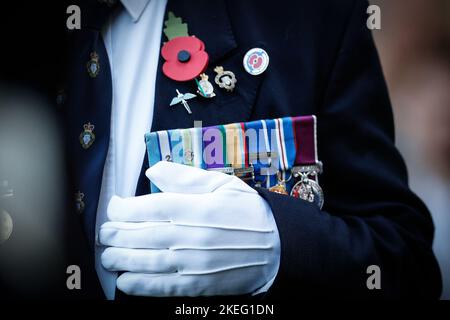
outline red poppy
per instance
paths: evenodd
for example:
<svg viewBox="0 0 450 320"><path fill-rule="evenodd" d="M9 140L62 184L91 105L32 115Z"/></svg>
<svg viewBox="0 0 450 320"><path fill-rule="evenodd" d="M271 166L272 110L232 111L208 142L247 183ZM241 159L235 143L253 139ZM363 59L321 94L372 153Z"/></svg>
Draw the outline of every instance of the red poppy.
<svg viewBox="0 0 450 320"><path fill-rule="evenodd" d="M164 44L164 45L161 51L162 56L166 61L163 65L163 71L166 76L176 81L189 81L199 76L207 67L209 58L207 53L204 51L205 47L204 43L196 37L190 36L186 36L184 37L177 37Z"/></svg>
<svg viewBox="0 0 450 320"><path fill-rule="evenodd" d="M260 67L263 62L263 61L262 57L257 56L259 55L253 54L249 59L249 63L256 69Z"/></svg>

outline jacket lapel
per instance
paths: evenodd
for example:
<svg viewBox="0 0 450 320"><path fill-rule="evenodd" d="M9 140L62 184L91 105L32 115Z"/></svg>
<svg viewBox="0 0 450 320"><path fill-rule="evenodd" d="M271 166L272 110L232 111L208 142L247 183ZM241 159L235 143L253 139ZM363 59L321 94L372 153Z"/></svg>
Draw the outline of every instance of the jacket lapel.
<svg viewBox="0 0 450 320"><path fill-rule="evenodd" d="M168 12L172 11L177 17L181 17L188 26L189 35L194 35L203 41L210 58L208 69L204 72L209 76L209 81L213 84L216 97L208 99L197 94L197 97L189 101L193 114L188 114L182 105L169 106L170 102L176 95L176 89L183 93L196 93L197 88L194 80L186 82L176 82L166 77L161 70L164 60L160 57L158 69L155 98L154 114L152 126L152 131L164 130L169 129L194 127L194 121L202 121L203 126L222 124L240 121L245 121L249 118L259 83L259 79L254 78L246 82L244 78L239 78L238 73L243 71L242 59L245 52L241 53L233 33L225 2L221 0L211 1L205 0L187 1L169 0L166 10L166 18ZM223 65L225 69L234 72L238 80L236 88L233 92L227 92L217 86L213 81L216 74L213 70L218 65ZM161 47L167 39L163 33L161 43Z"/></svg>

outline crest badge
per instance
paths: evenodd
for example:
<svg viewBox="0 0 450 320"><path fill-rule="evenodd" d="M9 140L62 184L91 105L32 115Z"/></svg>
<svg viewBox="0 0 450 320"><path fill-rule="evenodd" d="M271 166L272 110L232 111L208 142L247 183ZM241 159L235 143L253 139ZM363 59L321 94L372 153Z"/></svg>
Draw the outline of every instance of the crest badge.
<svg viewBox="0 0 450 320"><path fill-rule="evenodd" d="M79 137L79 142L80 140L81 146L85 149L87 149L94 143L95 139L95 135L93 132L95 126L93 125L89 122L89 123L83 125L83 129L84 129L81 133Z"/></svg>
<svg viewBox="0 0 450 320"><path fill-rule="evenodd" d="M91 58L87 63L86 65L88 73L91 78L93 78L97 77L98 74L100 69L99 58L98 54L95 51L90 54L90 58Z"/></svg>
<svg viewBox="0 0 450 320"><path fill-rule="evenodd" d="M217 74L215 78L215 83L221 88L223 88L230 92L235 88L235 84L237 83L237 80L233 72L229 71L224 71L224 68L221 66L217 66L214 70Z"/></svg>
<svg viewBox="0 0 450 320"><path fill-rule="evenodd" d="M209 76L204 73L200 74L201 81L196 80L197 82L198 89L197 93L203 97L208 98L216 97L215 96L214 89L212 84L208 80Z"/></svg>
<svg viewBox="0 0 450 320"><path fill-rule="evenodd" d="M75 194L75 204L77 213L81 214L84 210L85 206L83 199L85 195L79 191L76 193Z"/></svg>

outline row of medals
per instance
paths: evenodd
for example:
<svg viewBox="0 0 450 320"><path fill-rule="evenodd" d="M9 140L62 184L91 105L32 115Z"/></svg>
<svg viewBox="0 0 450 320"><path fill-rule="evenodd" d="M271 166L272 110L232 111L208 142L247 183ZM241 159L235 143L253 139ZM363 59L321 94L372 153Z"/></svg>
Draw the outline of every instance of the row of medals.
<svg viewBox="0 0 450 320"><path fill-rule="evenodd" d="M278 181L275 186L269 188L269 191L290 196L304 200L317 205L321 209L324 202L324 197L322 189L318 182L318 174L321 173L322 168L321 163L317 165L305 166L297 166L292 168L289 178L285 180L281 178L280 171L277 175ZM294 177L295 181L290 193L287 192L286 183Z"/></svg>
<svg viewBox="0 0 450 320"><path fill-rule="evenodd" d="M287 180L282 178L283 175L281 171L277 171L277 185L268 188L269 191L280 194L289 195L295 198L301 199L316 205L321 209L324 203L324 196L323 191L318 182L318 176L322 171L322 165L320 162L316 165L294 166L289 173L285 172L288 176ZM227 174L234 175L245 181L253 181L255 187L261 187L265 181L255 181L255 175L254 168L252 166L244 168L234 168L230 167L210 169L211 170L220 171ZM290 192L288 191L286 183L292 179L294 179L294 184Z"/></svg>

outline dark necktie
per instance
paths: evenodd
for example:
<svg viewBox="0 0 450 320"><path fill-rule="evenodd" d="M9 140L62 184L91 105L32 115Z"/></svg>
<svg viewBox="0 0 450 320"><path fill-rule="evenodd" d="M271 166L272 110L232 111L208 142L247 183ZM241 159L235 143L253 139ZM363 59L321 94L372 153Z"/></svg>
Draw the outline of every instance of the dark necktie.
<svg viewBox="0 0 450 320"><path fill-rule="evenodd" d="M73 47L70 51L70 64L67 94L68 112L67 144L72 169L75 199L77 211L81 215L85 232L92 250L95 244L95 227L96 215L103 174L103 169L109 146L112 96L112 84L110 67L106 49L101 34L101 29L109 15L115 7L110 1L86 1L81 4L82 22L82 29L71 33Z"/></svg>

